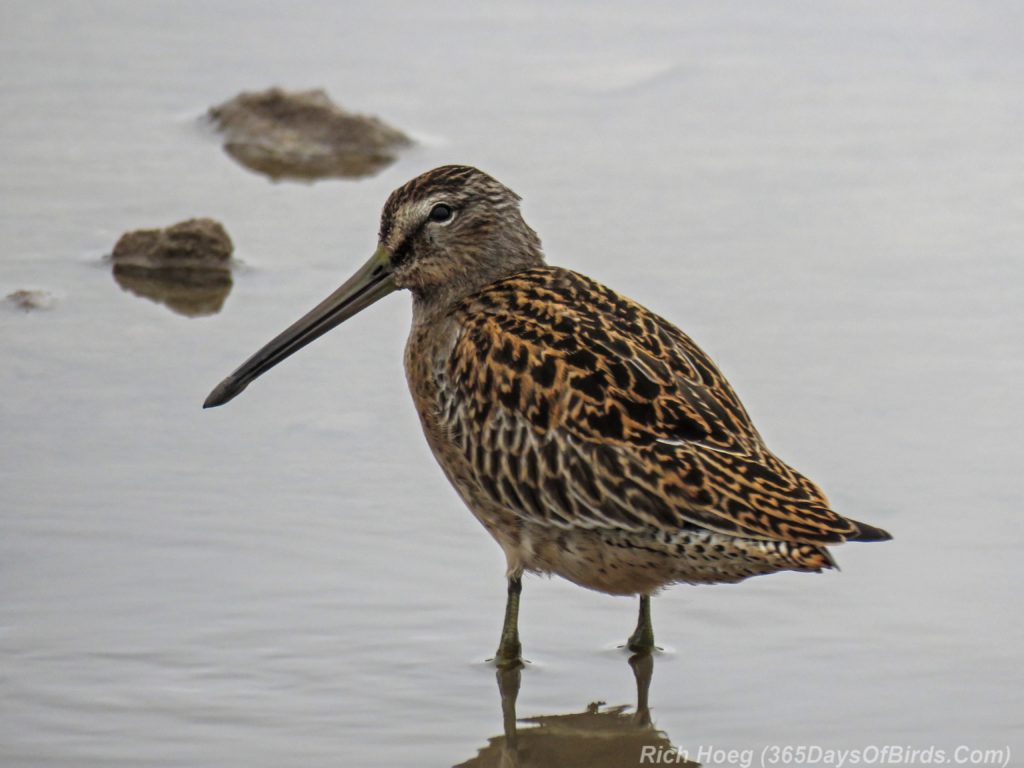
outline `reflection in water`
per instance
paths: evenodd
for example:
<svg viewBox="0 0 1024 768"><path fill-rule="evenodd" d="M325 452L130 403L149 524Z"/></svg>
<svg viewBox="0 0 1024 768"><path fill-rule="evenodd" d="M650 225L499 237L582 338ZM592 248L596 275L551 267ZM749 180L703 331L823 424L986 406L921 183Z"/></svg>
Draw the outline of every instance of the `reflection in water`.
<svg viewBox="0 0 1024 768"><path fill-rule="evenodd" d="M131 293L165 305L176 313L192 317L216 314L220 311L232 287L231 273L226 270L175 268L155 270L129 265L115 264L113 270L114 279L121 288Z"/></svg>
<svg viewBox="0 0 1024 768"><path fill-rule="evenodd" d="M238 163L250 170L268 177L274 181L290 180L301 181L313 181L327 177L357 179L374 175L395 161L396 157L393 153L377 152L367 153L362 151L321 153L305 155L285 156L278 150L257 144L237 142L224 143L224 151Z"/></svg>
<svg viewBox="0 0 1024 768"><path fill-rule="evenodd" d="M637 699L635 711L629 714L627 705L603 708L604 702L592 702L582 712L557 715L546 715L517 719L516 702L520 688L521 668L497 671L503 722L503 735L493 736L475 757L454 768L486 768L492 766L504 768L571 768L575 766L590 768L619 768L655 764L655 756L671 755L673 765L693 767L699 765L691 761L674 761L675 750L666 734L655 728L651 721L648 698L654 663L652 654L645 653L632 656L629 661L636 681Z"/></svg>

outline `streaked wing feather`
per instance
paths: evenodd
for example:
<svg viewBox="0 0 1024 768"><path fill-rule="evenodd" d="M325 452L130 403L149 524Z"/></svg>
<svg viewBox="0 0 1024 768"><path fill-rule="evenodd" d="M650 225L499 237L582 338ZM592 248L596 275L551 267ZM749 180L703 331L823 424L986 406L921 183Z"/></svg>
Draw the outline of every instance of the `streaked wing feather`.
<svg viewBox="0 0 1024 768"><path fill-rule="evenodd" d="M768 451L735 393L713 363L689 337L655 314L583 276L553 267L531 269L491 286L463 302L453 315L461 329L442 379L448 395L441 419L458 441L481 482L495 499L525 518L559 527L677 530L692 525L736 535L814 544L842 542L856 527L833 511L819 488Z"/></svg>

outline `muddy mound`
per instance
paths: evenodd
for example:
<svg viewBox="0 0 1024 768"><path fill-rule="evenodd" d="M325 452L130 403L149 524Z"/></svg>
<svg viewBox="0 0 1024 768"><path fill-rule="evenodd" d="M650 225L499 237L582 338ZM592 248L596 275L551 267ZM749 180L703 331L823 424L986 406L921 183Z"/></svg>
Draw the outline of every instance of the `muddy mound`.
<svg viewBox="0 0 1024 768"><path fill-rule="evenodd" d="M313 180L326 177L359 178L377 173L396 159L397 151L413 143L407 136L376 117L350 113L336 106L323 90L294 91L273 88L260 92L245 92L222 104L209 109L208 117L217 129L224 134L224 150L245 167L275 179Z"/></svg>
<svg viewBox="0 0 1024 768"><path fill-rule="evenodd" d="M232 287L231 260L233 245L223 226L213 219L201 218L184 221L163 229L146 229L125 233L117 242L111 255L114 279L125 290L165 305L174 311L189 316L209 315L219 311Z"/></svg>

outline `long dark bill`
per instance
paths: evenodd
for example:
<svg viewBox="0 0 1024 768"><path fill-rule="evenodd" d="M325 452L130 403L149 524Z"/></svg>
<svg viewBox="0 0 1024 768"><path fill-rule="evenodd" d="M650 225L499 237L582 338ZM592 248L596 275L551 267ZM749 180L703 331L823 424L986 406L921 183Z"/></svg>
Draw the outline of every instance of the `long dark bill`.
<svg viewBox="0 0 1024 768"><path fill-rule="evenodd" d="M294 353L346 320L396 289L391 272L390 253L382 246L350 279L318 305L264 346L217 386L205 400L203 407L208 408L224 404L242 392L249 383Z"/></svg>

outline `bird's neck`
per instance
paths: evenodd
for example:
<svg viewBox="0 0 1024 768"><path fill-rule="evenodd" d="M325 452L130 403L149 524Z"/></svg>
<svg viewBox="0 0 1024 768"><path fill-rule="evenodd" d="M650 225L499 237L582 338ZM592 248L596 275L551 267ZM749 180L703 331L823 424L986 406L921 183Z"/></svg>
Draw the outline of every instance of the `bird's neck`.
<svg viewBox="0 0 1024 768"><path fill-rule="evenodd" d="M433 283L428 290L413 290L413 325L420 325L433 322L449 314L452 308L469 296L498 281L545 263L539 240L535 235L516 243L516 247L504 250L500 253L467 253L463 257L467 264L443 280Z"/></svg>

